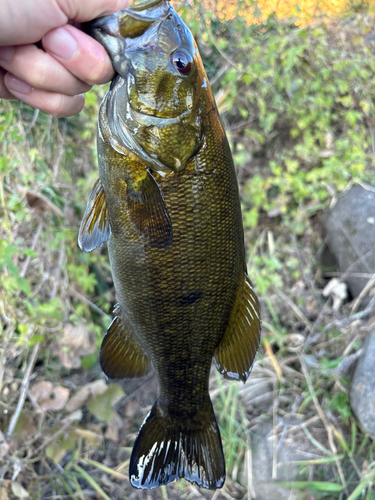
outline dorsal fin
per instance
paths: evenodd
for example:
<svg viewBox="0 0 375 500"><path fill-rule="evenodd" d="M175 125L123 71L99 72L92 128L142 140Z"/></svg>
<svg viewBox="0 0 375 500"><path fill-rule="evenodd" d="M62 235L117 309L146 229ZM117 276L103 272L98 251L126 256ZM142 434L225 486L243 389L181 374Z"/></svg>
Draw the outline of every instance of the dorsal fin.
<svg viewBox="0 0 375 500"><path fill-rule="evenodd" d="M90 252L96 248L102 246L108 239L111 233L108 211L107 205L104 192L102 185L98 179L94 185L88 201L84 216L81 223L78 239L78 244L81 250L85 253Z"/></svg>
<svg viewBox="0 0 375 500"><path fill-rule="evenodd" d="M223 339L215 351L215 363L218 371L226 377L230 379L246 381L251 371L254 360L260 345L261 324L259 302L253 290L252 284L248 276L245 273L243 283L239 288L236 301L226 330Z"/></svg>

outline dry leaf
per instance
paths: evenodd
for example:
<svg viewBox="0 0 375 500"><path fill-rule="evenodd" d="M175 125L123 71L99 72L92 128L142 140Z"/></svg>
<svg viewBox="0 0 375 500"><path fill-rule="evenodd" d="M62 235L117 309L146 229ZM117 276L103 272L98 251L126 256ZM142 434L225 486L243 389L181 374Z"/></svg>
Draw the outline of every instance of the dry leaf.
<svg viewBox="0 0 375 500"><path fill-rule="evenodd" d="M8 494L6 489L4 488L0 488L0 500L9 500Z"/></svg>
<svg viewBox="0 0 375 500"><path fill-rule="evenodd" d="M108 422L114 418L116 412L111 408L124 396L124 392L119 385L114 384L108 387L108 388L104 393L94 397L90 399L87 405L92 414L96 417L99 421Z"/></svg>
<svg viewBox="0 0 375 500"><path fill-rule="evenodd" d="M21 484L13 480L11 488L13 493L16 497L21 499L30 497L29 496L29 493L23 488Z"/></svg>
<svg viewBox="0 0 375 500"><path fill-rule="evenodd" d="M60 386L53 387L52 383L48 381L41 381L33 386L30 390L30 395L34 400L43 410L50 411L58 411L63 409L69 397L70 392L68 388Z"/></svg>
<svg viewBox="0 0 375 500"><path fill-rule="evenodd" d="M46 448L46 453L47 457L54 461L55 463L59 463L62 459L67 451L72 449L75 445L77 440L73 429L69 429L56 437ZM60 429L62 425L56 425L52 430L53 434L56 434Z"/></svg>
<svg viewBox="0 0 375 500"><path fill-rule="evenodd" d="M54 213L60 217L64 217L64 213L50 200L44 195L31 190L28 190L22 187L19 187L19 191L25 196L27 204L32 208L34 208L38 213L42 213L44 211L48 210Z"/></svg>
<svg viewBox="0 0 375 500"><path fill-rule="evenodd" d="M4 434L0 431L0 460L6 456L9 450L10 445L6 442ZM1 500L1 496L0 499Z"/></svg>
<svg viewBox="0 0 375 500"><path fill-rule="evenodd" d="M125 416L129 418L133 418L136 416L140 409L140 405L137 400L132 400L128 402L125 408Z"/></svg>
<svg viewBox="0 0 375 500"><path fill-rule="evenodd" d="M106 430L104 437L114 442L118 442L119 438L119 431L122 427L123 426L123 422L121 418L117 412L114 412L115 414L113 418L108 422Z"/></svg>
<svg viewBox="0 0 375 500"><path fill-rule="evenodd" d="M83 406L87 402L90 397L99 395L104 393L107 389L107 384L103 379L99 379L84 386L80 389L72 397L67 404L65 408L67 412L72 412L77 410Z"/></svg>
<svg viewBox="0 0 375 500"><path fill-rule="evenodd" d="M54 354L60 357L60 360L64 367L71 369L79 368L81 364L81 357L94 353L97 348L94 334L88 330L85 325L77 325L67 324L64 328L62 336L54 350Z"/></svg>
<svg viewBox="0 0 375 500"><path fill-rule="evenodd" d="M39 404L40 402L45 400L49 398L53 390L53 386L52 382L48 381L42 381L40 382L35 384L31 387L30 392L31 397L33 398L35 402Z"/></svg>
<svg viewBox="0 0 375 500"><path fill-rule="evenodd" d="M40 406L45 410L58 411L64 408L65 405L68 400L70 392L69 389L61 386L56 386L53 390L50 398L45 400L40 403Z"/></svg>

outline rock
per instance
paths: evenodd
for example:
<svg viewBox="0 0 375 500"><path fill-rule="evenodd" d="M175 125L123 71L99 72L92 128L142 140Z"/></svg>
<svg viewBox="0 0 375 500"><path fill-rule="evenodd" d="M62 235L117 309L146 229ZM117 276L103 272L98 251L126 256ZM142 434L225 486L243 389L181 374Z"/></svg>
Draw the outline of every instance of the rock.
<svg viewBox="0 0 375 500"><path fill-rule="evenodd" d="M251 429L252 439L251 447L252 449L252 468L253 488L257 500L279 500L283 499L294 500L298 500L302 498L302 494L299 490L277 484L281 482L294 482L300 480L298 473L299 467L296 461L307 460L318 457L316 454L309 451L310 446L297 441L292 437L284 439L283 442L277 451L277 457L276 478L272 479L274 436L273 438L272 424L268 422L264 422Z"/></svg>
<svg viewBox="0 0 375 500"><path fill-rule="evenodd" d="M326 235L326 243L336 260L341 273L348 272L344 278L353 297L357 297L368 282L368 277L355 276L354 274L363 273L371 275L375 273L375 189L371 186L367 188L355 186L339 198L335 206L326 216L323 221L323 228Z"/></svg>
<svg viewBox="0 0 375 500"><path fill-rule="evenodd" d="M350 404L357 418L366 432L369 434L372 439L375 439L375 394L374 390L375 370L375 366L374 362L375 356L375 329L367 337L363 345L363 353L357 364L351 384L350 393Z"/></svg>

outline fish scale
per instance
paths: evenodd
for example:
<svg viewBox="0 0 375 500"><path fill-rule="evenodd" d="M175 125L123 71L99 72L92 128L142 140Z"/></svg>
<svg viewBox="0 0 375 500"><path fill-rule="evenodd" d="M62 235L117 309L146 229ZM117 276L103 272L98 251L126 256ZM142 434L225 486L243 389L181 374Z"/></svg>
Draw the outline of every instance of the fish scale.
<svg viewBox="0 0 375 500"><path fill-rule="evenodd" d="M142 425L133 448L129 470L131 485L140 488L153 488L182 477L200 486L215 489L224 485L225 467L220 436L208 390L211 363L213 358L220 373L231 379L247 381L260 342L260 319L259 306L246 271L241 211L237 182L230 150L195 42L190 32L166 0L149 1L93 22L88 31L105 46L111 56L117 74L100 108L98 134L99 181L95 184L80 229L79 244L83 251L89 251L107 241L114 283L118 299L117 314L102 343L100 360L103 371L109 378L116 379L144 375L153 365L158 379L158 392L156 402Z"/></svg>

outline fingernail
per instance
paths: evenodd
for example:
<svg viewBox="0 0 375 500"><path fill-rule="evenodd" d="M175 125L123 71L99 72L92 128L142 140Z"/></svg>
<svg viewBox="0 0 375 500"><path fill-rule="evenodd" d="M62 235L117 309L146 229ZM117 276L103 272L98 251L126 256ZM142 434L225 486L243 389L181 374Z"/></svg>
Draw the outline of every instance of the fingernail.
<svg viewBox="0 0 375 500"><path fill-rule="evenodd" d="M14 52L14 47L10 46L6 46L4 47L0 47L0 60L7 62L11 60L12 57Z"/></svg>
<svg viewBox="0 0 375 500"><path fill-rule="evenodd" d="M65 60L71 60L74 56L78 49L78 44L74 37L69 33L67 29L63 28L57 28L46 35L44 41L45 48L57 56Z"/></svg>
<svg viewBox="0 0 375 500"><path fill-rule="evenodd" d="M9 73L6 77L6 87L11 91L22 94L28 94L32 88L29 84L21 80L14 76L9 76Z"/></svg>

